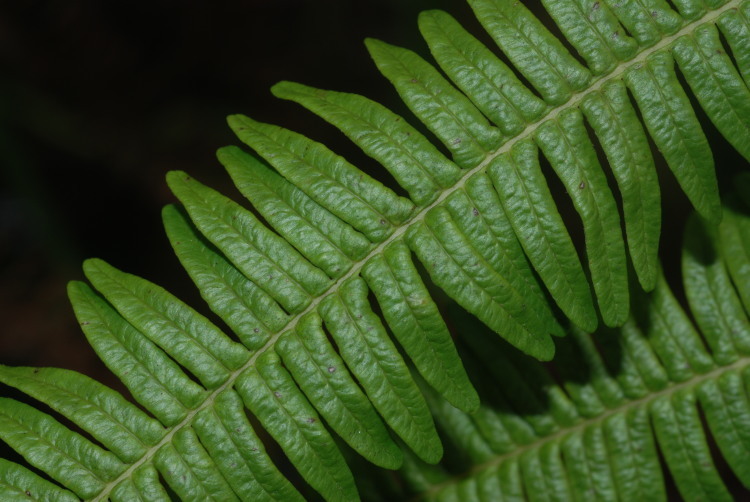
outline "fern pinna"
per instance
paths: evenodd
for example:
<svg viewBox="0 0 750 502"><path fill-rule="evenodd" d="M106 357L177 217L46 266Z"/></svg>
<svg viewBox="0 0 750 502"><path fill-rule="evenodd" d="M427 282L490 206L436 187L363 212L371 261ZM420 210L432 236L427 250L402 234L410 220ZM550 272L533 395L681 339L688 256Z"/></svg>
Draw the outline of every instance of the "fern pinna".
<svg viewBox="0 0 750 502"><path fill-rule="evenodd" d="M170 173L167 182L181 204L164 208L163 221L174 250L212 311L234 332L234 338L162 288L94 259L83 264L89 283L71 282L69 292L79 322L94 349L145 410L88 377L63 369L0 367L0 380L45 404L81 429L74 432L44 411L11 399L0 399L0 437L26 459L28 467L0 459L0 489L3 500L298 500L318 494L328 500L424 498L438 500L664 500L672 486L687 500L730 500L740 484L750 489L750 322L750 180L738 175L731 192L720 196L712 152L687 92L694 96L715 127L742 156L750 159L750 2L711 0L544 0L544 7L576 56L518 0L469 0L472 9L501 52L486 47L443 11L422 13L418 25L441 71L411 51L374 40L366 41L374 61L414 114L442 145L438 147L401 117L365 97L283 82L272 88L275 96L297 102L334 125L391 174L408 198L373 179L324 146L295 132L237 115L229 118L230 126L255 155L236 147L222 148L217 156L254 212L181 172ZM671 291L657 261L661 227L659 186L650 140L697 211L685 231L682 264L685 292L697 329ZM554 200L539 161L542 155L564 186L583 227L585 268ZM277 467L282 458L265 450L276 443L294 467L291 482ZM599 148L611 169L622 211L596 153Z"/></svg>

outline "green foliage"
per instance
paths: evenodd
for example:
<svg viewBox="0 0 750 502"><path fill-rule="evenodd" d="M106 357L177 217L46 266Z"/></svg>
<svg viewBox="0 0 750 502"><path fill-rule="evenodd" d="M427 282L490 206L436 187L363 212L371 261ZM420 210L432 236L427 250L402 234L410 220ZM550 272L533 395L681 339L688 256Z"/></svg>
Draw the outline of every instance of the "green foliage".
<svg viewBox="0 0 750 502"><path fill-rule="evenodd" d="M719 458L747 490L750 482L750 175L740 175L721 193L711 148L688 91L725 139L746 159L750 158L750 2L677 0L675 12L664 0L545 0L543 5L576 55L519 1L468 0L477 17L502 52L500 56L466 31L447 12L427 11L418 25L441 72L414 52L376 40L365 41L375 63L413 113L440 143L436 145L406 120L365 97L282 82L272 88L277 97L295 101L334 125L391 174L407 196L401 196L313 139L236 114L228 124L255 155L235 146L220 149L217 156L252 209L233 201L182 172L170 172L166 181L181 204L164 208L163 223L176 254L214 315L231 330L230 334L162 288L96 259L83 264L90 285L72 281L68 293L85 335L103 362L120 378L140 407L88 377L63 369L0 367L0 381L25 393L78 427L76 431L28 403L0 398L0 438L27 460L28 468L0 459L0 497L4 500L301 500L319 495L328 500L393 500L416 496L432 500L663 500L668 496L665 468L685 500L732 500ZM682 251L683 290L694 322L672 292L659 264L660 188L650 139L696 211L687 224ZM561 216L547 177L555 175L561 183L579 220Z"/></svg>

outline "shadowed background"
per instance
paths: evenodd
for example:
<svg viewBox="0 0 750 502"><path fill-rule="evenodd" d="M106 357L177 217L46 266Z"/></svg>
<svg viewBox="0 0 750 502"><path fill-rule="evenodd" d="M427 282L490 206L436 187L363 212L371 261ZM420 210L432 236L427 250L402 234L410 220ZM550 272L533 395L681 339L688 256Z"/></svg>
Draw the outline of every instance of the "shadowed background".
<svg viewBox="0 0 750 502"><path fill-rule="evenodd" d="M473 29L476 25L465 2L433 0L320 1L288 0L229 2L105 2L77 0L0 3L0 286L0 364L67 367L78 370L119 387L88 346L74 318L65 293L65 284L72 279L82 279L81 260L99 256L117 267L156 282L205 312L205 307L172 253L161 226L160 208L174 200L163 179L168 170L181 169L228 195L237 195L213 154L218 147L238 143L224 121L227 114L240 113L306 133L370 171L374 167L340 133L297 105L272 98L268 88L284 78L320 87L361 93L403 112L390 85L378 74L361 41L368 35L427 53L416 26L417 12L429 8L445 8Z"/></svg>

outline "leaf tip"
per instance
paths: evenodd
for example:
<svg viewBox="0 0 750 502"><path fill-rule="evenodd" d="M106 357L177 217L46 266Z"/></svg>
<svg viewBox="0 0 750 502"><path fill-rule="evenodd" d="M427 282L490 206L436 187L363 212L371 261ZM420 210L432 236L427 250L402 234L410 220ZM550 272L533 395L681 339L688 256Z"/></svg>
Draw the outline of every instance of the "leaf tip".
<svg viewBox="0 0 750 502"><path fill-rule="evenodd" d="M81 291L82 287L85 286L85 283L81 281L77 280L72 280L67 283L67 291L69 296L72 294L76 294Z"/></svg>
<svg viewBox="0 0 750 502"><path fill-rule="evenodd" d="M283 99L289 99L290 95L306 87L301 84L290 81L281 81L271 86L270 90L273 95L278 98Z"/></svg>
<svg viewBox="0 0 750 502"><path fill-rule="evenodd" d="M545 362L550 361L555 357L556 349L553 341L550 336L546 336L543 342L536 352L532 355L540 361Z"/></svg>
<svg viewBox="0 0 750 502"><path fill-rule="evenodd" d="M431 465L435 465L442 459L444 451L443 446L437 435L434 440L429 442L427 446L416 453L424 462Z"/></svg>
<svg viewBox="0 0 750 502"><path fill-rule="evenodd" d="M83 261L82 266L84 273L87 277L92 273L97 272L102 270L100 269L112 268L108 263L103 260L99 258L89 258Z"/></svg>
<svg viewBox="0 0 750 502"><path fill-rule="evenodd" d="M232 130L236 135L243 129L245 125L250 119L246 115L240 114L232 114L227 116L227 123Z"/></svg>
<svg viewBox="0 0 750 502"><path fill-rule="evenodd" d="M166 204L162 209L161 214L163 223L165 227L169 227L173 223L179 220L185 220L185 216L181 209L181 207L176 204Z"/></svg>
<svg viewBox="0 0 750 502"><path fill-rule="evenodd" d="M419 13L418 18L418 23L421 30L425 28L425 23L433 24L441 19L439 18L451 17L445 11L438 9L429 9L423 11Z"/></svg>
<svg viewBox="0 0 750 502"><path fill-rule="evenodd" d="M224 165L224 162L237 155L237 153L242 151L240 148L234 145L229 145L217 149L216 154L217 159Z"/></svg>
<svg viewBox="0 0 750 502"><path fill-rule="evenodd" d="M471 387L465 389L465 393L463 396L463 402L460 408L465 412L469 414L473 414L480 409L481 402L480 397L472 385Z"/></svg>
<svg viewBox="0 0 750 502"><path fill-rule="evenodd" d="M172 171L168 171L165 177L168 183L175 181L179 178L183 177L188 175L183 171L179 170L170 170Z"/></svg>
<svg viewBox="0 0 750 502"><path fill-rule="evenodd" d="M385 42L378 39L367 37L369 38L365 38L364 43L371 56L371 57L375 58L377 53L380 53L388 49L391 46Z"/></svg>
<svg viewBox="0 0 750 502"><path fill-rule="evenodd" d="M391 470L397 470L402 467L404 458L402 450L394 443L390 441L390 444L385 444L386 448L382 451L377 463L373 462L380 467Z"/></svg>

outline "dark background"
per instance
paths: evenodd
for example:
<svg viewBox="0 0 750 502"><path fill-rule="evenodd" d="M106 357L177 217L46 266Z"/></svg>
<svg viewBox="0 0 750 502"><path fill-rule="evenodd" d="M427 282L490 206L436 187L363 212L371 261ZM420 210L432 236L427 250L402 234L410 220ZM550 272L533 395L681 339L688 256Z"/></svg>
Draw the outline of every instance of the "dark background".
<svg viewBox="0 0 750 502"><path fill-rule="evenodd" d="M367 170L373 167L340 133L297 105L273 98L268 89L279 80L294 80L318 87L364 94L404 113L395 92L374 67L361 41L368 35L427 53L416 26L417 12L430 8L447 9L475 33L479 31L466 3L460 0L253 0L242 2L142 2L63 0L51 1L0 2L0 364L67 367L78 370L119 387L88 346L74 318L65 293L66 281L83 278L79 264L88 257L101 257L117 267L148 278L205 311L195 289L180 268L162 231L160 207L174 201L163 179L168 170L181 169L227 194L237 194L213 154L218 147L238 142L224 122L229 113L241 113L308 134Z"/></svg>

